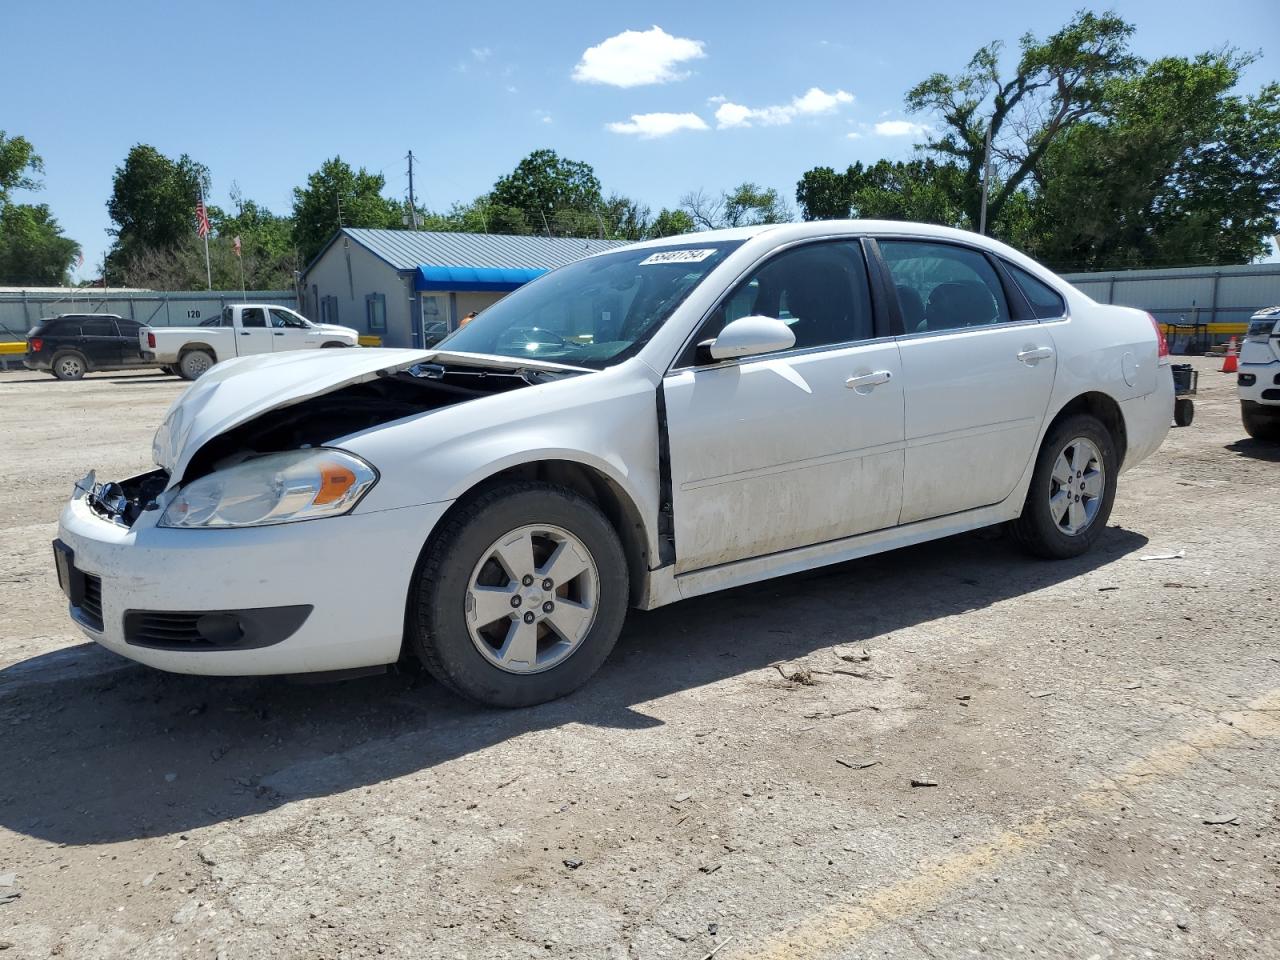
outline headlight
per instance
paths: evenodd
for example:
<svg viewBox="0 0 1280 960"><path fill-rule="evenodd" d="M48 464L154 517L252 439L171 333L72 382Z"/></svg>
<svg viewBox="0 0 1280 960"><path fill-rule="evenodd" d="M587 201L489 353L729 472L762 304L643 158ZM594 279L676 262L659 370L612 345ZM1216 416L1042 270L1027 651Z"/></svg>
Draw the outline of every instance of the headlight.
<svg viewBox="0 0 1280 960"><path fill-rule="evenodd" d="M212 473L186 485L167 507L158 525L176 528L228 528L270 525L340 515L352 509L377 480L377 473L369 464L348 453L323 447L268 455Z"/></svg>

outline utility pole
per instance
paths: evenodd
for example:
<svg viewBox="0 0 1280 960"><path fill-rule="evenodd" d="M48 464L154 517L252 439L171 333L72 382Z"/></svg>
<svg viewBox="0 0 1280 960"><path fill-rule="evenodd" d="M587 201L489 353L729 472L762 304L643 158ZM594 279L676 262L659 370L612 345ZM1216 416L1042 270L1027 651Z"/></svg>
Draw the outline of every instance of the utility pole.
<svg viewBox="0 0 1280 960"><path fill-rule="evenodd" d="M989 191L989 183L991 171L991 141L992 125L989 120L985 138L983 169L983 177L980 215L979 234L985 236L986 231L987 211Z"/></svg>
<svg viewBox="0 0 1280 960"><path fill-rule="evenodd" d="M414 188L414 159L412 149L407 154L408 166L409 200L410 210L410 217L412 229L416 231L419 227L416 206Z"/></svg>

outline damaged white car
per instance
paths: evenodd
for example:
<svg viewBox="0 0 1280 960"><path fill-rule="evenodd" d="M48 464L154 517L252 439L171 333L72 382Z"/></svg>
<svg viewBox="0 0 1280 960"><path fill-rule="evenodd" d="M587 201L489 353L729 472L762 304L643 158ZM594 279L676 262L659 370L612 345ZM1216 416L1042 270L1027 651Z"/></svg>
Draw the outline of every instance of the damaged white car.
<svg viewBox="0 0 1280 960"><path fill-rule="evenodd" d="M416 656L444 685L485 704L520 707L562 696L585 682L608 657L629 606L645 608L1002 522L1036 555L1067 558L1087 550L1104 531L1120 473L1155 451L1170 427L1174 388L1160 331L1144 312L1096 303L1016 251L971 233L901 223L852 221L758 227L653 241L583 259L520 288L432 350L301 351L236 359L216 366L176 400L154 439L155 472L114 483L82 482L62 515L54 553L72 616L90 637L122 655L168 671L224 675L349 671Z"/></svg>

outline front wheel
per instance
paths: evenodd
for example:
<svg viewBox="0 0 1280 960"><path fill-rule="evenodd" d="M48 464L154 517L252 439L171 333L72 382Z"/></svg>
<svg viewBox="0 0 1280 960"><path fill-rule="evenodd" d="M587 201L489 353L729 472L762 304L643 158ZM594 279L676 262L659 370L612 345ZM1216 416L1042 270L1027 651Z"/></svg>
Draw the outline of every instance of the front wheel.
<svg viewBox="0 0 1280 960"><path fill-rule="evenodd" d="M601 666L617 641L628 603L629 580L626 560L617 534L595 503L567 488L535 482L516 482L491 489L460 508L436 535L421 560L410 592L407 641L432 676L459 694L486 705L507 708L529 706L562 697L584 684Z"/></svg>
<svg viewBox="0 0 1280 960"><path fill-rule="evenodd" d="M1040 449L1021 515L1009 527L1014 540L1031 553L1047 559L1066 559L1087 552L1102 534L1111 511L1116 489L1119 460L1112 437L1103 424L1093 416L1082 414L1069 417L1051 428Z"/></svg>
<svg viewBox="0 0 1280 960"><path fill-rule="evenodd" d="M1266 441L1280 441L1280 407L1268 407L1254 401L1241 400L1241 411L1243 427L1251 438Z"/></svg>
<svg viewBox="0 0 1280 960"><path fill-rule="evenodd" d="M204 350L190 350L181 357L178 367L179 375L186 380L193 381L210 369L216 361L214 357Z"/></svg>

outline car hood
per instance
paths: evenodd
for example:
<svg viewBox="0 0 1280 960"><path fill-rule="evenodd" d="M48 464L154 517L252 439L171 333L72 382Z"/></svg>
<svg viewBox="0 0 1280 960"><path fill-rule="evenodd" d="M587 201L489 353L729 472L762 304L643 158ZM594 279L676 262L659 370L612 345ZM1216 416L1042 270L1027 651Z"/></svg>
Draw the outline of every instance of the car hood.
<svg viewBox="0 0 1280 960"><path fill-rule="evenodd" d="M195 381L171 406L153 441L153 461L170 474L170 486L179 483L196 452L218 435L271 411L358 383L403 370L430 359L508 370L528 369L552 371L581 370L558 364L472 354L455 354L432 350L364 348L351 350L292 351L236 358L221 362Z"/></svg>
<svg viewBox="0 0 1280 960"><path fill-rule="evenodd" d="M350 337L358 337L358 331L352 328L334 324L319 323L313 325L315 329L324 334L337 335L344 335Z"/></svg>

